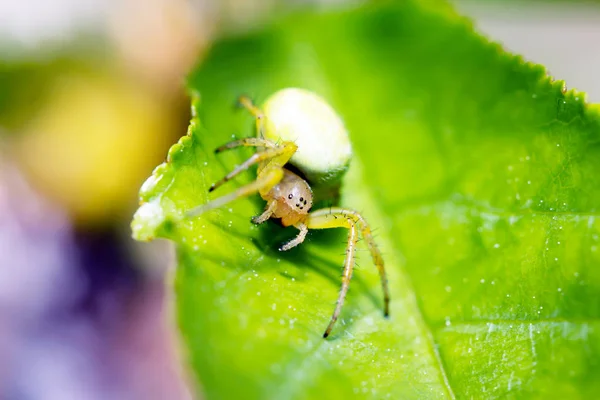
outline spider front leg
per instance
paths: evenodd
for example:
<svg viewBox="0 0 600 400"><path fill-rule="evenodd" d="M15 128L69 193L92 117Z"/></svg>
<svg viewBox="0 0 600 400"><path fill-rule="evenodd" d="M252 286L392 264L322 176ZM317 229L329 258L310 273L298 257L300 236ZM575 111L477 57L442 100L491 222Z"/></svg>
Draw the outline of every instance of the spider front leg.
<svg viewBox="0 0 600 400"><path fill-rule="evenodd" d="M309 214L306 224L309 229L323 229L345 227L350 229L344 267L344 275L340 292L336 306L329 325L324 333L324 337L328 336L339 315L346 295L354 264L354 256L357 237L356 239L353 233L360 229L361 233L366 242L372 257L374 263L378 269L380 276L384 298L384 316L389 316L389 308L390 298L386 274L383 259L379 250L372 236L371 230L365 219L356 211L336 207L332 208L320 209Z"/></svg>
<svg viewBox="0 0 600 400"><path fill-rule="evenodd" d="M275 200L271 200L267 205L265 211L261 214L252 218L252 222L255 224L261 224L268 220L272 216L275 211L277 207L277 201Z"/></svg>
<svg viewBox="0 0 600 400"><path fill-rule="evenodd" d="M265 168L259 175L256 180L245 186L238 189L233 192L213 200L203 205L193 208L186 213L186 217L194 217L213 209L218 208L230 202L240 198L248 196L261 191L269 191L274 186L282 180L284 173L283 169L279 167L271 167L269 168Z"/></svg>
<svg viewBox="0 0 600 400"><path fill-rule="evenodd" d="M265 147L266 149L255 153L249 158L220 180L212 184L208 191L211 192L223 184L232 179L240 173L248 169L253 165L261 163L270 164L274 166L283 167L295 152L298 147L292 142L284 142L278 145L269 140L254 138L247 138L239 140L233 141L219 147L214 151L217 153L238 147ZM274 161L271 163L268 161Z"/></svg>
<svg viewBox="0 0 600 400"><path fill-rule="evenodd" d="M353 270L355 263L355 252L358 239L358 231L355 223L349 220L350 227L346 252L346 257L344 263L344 269L342 279L342 284L338 298L336 303L336 307L329 323L323 335L324 338L327 338L331 332L339 316L349 288L350 281L352 277Z"/></svg>
<svg viewBox="0 0 600 400"><path fill-rule="evenodd" d="M299 224L293 225L300 231L296 237L285 244L278 250L282 251L286 251L302 243L305 239L308 232L308 228L306 224L302 223L297 223Z"/></svg>

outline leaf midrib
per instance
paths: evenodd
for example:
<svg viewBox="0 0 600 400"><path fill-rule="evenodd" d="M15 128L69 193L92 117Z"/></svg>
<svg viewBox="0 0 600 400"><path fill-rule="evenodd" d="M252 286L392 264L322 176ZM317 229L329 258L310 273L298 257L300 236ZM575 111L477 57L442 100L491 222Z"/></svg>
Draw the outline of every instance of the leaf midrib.
<svg viewBox="0 0 600 400"><path fill-rule="evenodd" d="M419 328L427 342L428 347L432 357L435 361L440 377L444 384L449 397L454 400L456 397L450 384L443 360L437 348L434 338L432 327L426 322L423 311L418 304L415 290L410 277L402 262L404 258L397 246L394 246L389 234L389 229L385 235L386 248L394 252L394 258L398 261L399 273L404 282L404 286L410 291L410 304L408 305L416 319ZM384 220L382 211L384 207L383 203L372 196L364 179L363 164L359 156L355 154L352 162L355 169L355 174L358 185L353 182L350 186L361 194L362 201L366 204L372 204L373 206L369 208L371 216L368 218L379 221Z"/></svg>

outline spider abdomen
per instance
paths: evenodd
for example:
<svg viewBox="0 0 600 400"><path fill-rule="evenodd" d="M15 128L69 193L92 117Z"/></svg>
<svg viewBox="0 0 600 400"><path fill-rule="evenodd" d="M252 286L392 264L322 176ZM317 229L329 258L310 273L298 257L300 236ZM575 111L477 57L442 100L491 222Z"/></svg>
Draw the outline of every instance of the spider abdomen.
<svg viewBox="0 0 600 400"><path fill-rule="evenodd" d="M310 91L297 88L286 88L275 93L268 98L264 105L266 120L265 138L274 142L287 141L293 142L299 147L289 162L303 173L313 186L337 182L347 170L352 154L352 148L348 134L342 120L330 105L321 97Z"/></svg>

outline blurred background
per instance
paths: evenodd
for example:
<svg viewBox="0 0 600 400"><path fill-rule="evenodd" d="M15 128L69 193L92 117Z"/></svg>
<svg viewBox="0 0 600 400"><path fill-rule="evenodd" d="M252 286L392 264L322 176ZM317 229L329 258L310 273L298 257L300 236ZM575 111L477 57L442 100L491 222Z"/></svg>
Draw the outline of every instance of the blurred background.
<svg viewBox="0 0 600 400"><path fill-rule="evenodd" d="M155 166L162 162L170 145L186 132L190 106L185 89L185 74L202 59L216 38L243 32L283 12L306 6L335 7L356 1L332 0L311 1L241 0L32 0L26 2L0 1L0 399L182 399L195 397L202 389L188 387L169 307L169 289L165 285L173 260L172 250L166 242L136 243L130 238L129 221L136 208L138 188ZM472 18L480 31L529 60L545 65L556 79L565 79L568 86L587 91L589 102L600 102L600 53L592 49L600 40L600 3L564 1L487 1L456 1L457 10Z"/></svg>

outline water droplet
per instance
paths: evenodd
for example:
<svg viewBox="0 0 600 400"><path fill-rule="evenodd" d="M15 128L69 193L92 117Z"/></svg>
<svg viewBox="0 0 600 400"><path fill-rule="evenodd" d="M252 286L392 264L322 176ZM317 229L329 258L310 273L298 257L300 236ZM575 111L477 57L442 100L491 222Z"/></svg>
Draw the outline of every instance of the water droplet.
<svg viewBox="0 0 600 400"><path fill-rule="evenodd" d="M562 288L558 288L558 290L557 288L558 292L562 292Z"/></svg>
<svg viewBox="0 0 600 400"><path fill-rule="evenodd" d="M481 284L485 283L485 279L482 278L480 281L480 283L483 283Z"/></svg>
<svg viewBox="0 0 600 400"><path fill-rule="evenodd" d="M494 246L494 248L499 248L500 246L500 244L499 243L495 243Z"/></svg>

